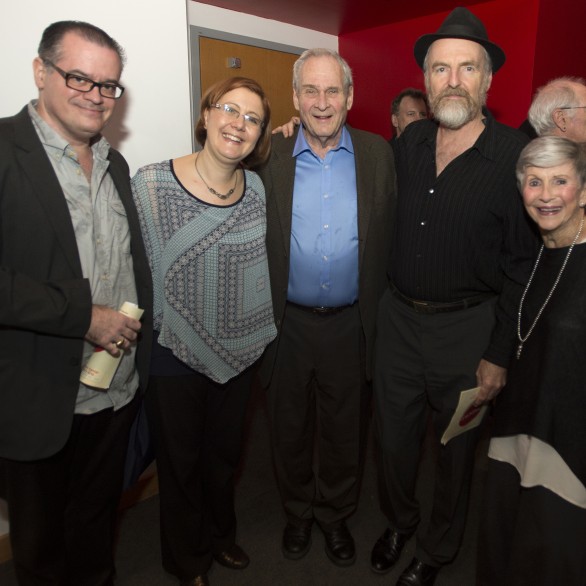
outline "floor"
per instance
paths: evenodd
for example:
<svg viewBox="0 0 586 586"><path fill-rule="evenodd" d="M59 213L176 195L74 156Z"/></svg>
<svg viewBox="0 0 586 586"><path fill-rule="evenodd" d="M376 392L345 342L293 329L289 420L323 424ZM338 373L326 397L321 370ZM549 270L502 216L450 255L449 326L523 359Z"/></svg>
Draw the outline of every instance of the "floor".
<svg viewBox="0 0 586 586"><path fill-rule="evenodd" d="M236 571L215 565L208 575L212 586L253 586L345 586L394 585L399 574L411 559L414 548L414 539L408 543L396 568L391 572L383 576L372 573L369 563L371 548L385 527L385 521L379 510L376 483L372 436L370 439L359 508L348 524L357 544L357 561L352 567L338 568L325 556L323 536L318 528L314 526L311 551L300 561L285 560L280 551L281 536L285 521L272 471L264 397L261 391L256 391L250 404L246 446L237 487L236 503L239 522L238 541L251 557L251 563L246 570ZM178 582L161 568L158 538L158 497L154 496L120 513L119 536L116 548L117 586L176 586ZM435 586L473 586L477 529L479 514L479 501L486 462L486 439L479 444L467 531L461 551L455 562L441 571ZM422 461L418 492L425 516L425 506L433 489L433 446L428 433ZM12 562L0 565L0 586L17 586Z"/></svg>

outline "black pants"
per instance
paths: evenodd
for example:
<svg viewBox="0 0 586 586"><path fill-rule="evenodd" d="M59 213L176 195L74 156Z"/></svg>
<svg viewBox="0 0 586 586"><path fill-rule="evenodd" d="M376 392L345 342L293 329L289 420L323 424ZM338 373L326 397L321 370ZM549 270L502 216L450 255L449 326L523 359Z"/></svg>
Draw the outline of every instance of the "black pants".
<svg viewBox="0 0 586 586"><path fill-rule="evenodd" d="M276 473L283 506L290 522L294 523L315 518L323 526L334 525L352 514L357 506L370 402L370 391L365 378L364 345L358 305L329 316L316 315L288 304L280 335L278 352L268 393L269 415Z"/></svg>
<svg viewBox="0 0 586 586"><path fill-rule="evenodd" d="M211 565L213 553L218 553L234 543L236 532L236 519L234 507L234 474L240 459L242 434L252 375L250 369L222 386L199 374L181 376L151 377L146 395L147 412L155 446L160 493L161 537L163 566L169 572L186 581L206 572Z"/></svg>
<svg viewBox="0 0 586 586"><path fill-rule="evenodd" d="M64 448L55 455L47 459L30 462L2 461L5 468L11 543L16 574L20 586L111 586L114 579L113 545L116 515L122 487L129 432L139 404L136 397L133 402L116 412L109 408L92 415L75 415L70 436Z"/></svg>
<svg viewBox="0 0 586 586"><path fill-rule="evenodd" d="M473 308L454 312L429 315L418 314L393 296L389 290L384 293L379 306L377 338L375 348L374 383L376 432L380 444L382 468L380 474L383 509L393 529L408 534L415 532L420 520L420 511L415 492L421 446L427 421L428 407L431 407L434 427L438 440L447 426L458 402L460 391L477 386L475 372L483 353L487 347L494 322L494 302L489 301ZM431 518L426 534L418 534L416 556L425 563L438 566L452 561L457 554L465 528L470 482L479 430L473 430L454 438L445 446L439 447Z"/></svg>
<svg viewBox="0 0 586 586"><path fill-rule="evenodd" d="M586 510L570 503L542 486L527 488L521 487L518 471L510 464L489 459L489 463L480 526L477 586L584 586L586 582Z"/></svg>

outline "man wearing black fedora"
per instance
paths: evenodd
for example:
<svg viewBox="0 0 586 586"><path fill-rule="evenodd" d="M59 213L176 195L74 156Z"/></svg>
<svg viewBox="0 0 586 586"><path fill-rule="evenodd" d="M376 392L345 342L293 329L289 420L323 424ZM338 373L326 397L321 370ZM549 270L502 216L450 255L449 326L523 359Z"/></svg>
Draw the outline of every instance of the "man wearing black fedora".
<svg viewBox="0 0 586 586"><path fill-rule="evenodd" d="M502 49L490 41L483 23L466 8L455 8L435 33L420 37L414 47L415 60L423 70L433 120L421 120L409 125L398 139L395 150L399 191L396 227L388 271L389 285L379 305L374 377L376 431L381 450L381 496L388 527L372 549L372 569L380 574L389 571L397 561L405 544L417 529L421 515L415 493L421 443L425 433L429 405L438 441L450 421L462 390L478 387L475 404L488 403L502 389L514 344L516 311L538 242L526 220L517 189L514 169L519 154L527 140L524 135L495 121L484 107L492 76L506 61ZM396 586L432 586L441 567L456 558L465 528L469 489L478 429L462 434L439 447L431 517L426 529L418 531L414 558L400 576Z"/></svg>

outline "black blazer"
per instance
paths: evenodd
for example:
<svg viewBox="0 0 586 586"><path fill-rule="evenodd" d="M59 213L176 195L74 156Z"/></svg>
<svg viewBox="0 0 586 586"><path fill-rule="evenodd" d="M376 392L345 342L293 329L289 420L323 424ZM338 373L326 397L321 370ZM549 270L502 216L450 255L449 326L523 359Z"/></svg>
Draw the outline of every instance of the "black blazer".
<svg viewBox="0 0 586 586"><path fill-rule="evenodd" d="M90 325L92 301L89 281L83 278L74 230L65 198L55 173L35 130L25 107L17 116L0 120L0 457L26 461L44 458L56 453L63 447L70 433L80 375L84 336ZM152 289L150 273L129 184L129 170L125 160L117 151L111 149L109 170L127 214L131 237L131 246L139 305L145 309L141 338L136 354L142 389L146 384L152 332Z"/></svg>
<svg viewBox="0 0 586 586"><path fill-rule="evenodd" d="M359 263L359 308L366 345L366 366L367 378L371 377L374 336L378 301L387 283L386 274L396 196L394 161L388 142L380 136L346 126L350 133L355 153L358 209ZM280 135L273 137L271 156L267 165L259 172L265 186L267 198L267 246L275 320L279 332L284 315L288 285L293 192L296 160L292 155L297 133L295 137L287 139ZM279 340L278 336L267 348L260 369L261 382L265 387L270 382Z"/></svg>

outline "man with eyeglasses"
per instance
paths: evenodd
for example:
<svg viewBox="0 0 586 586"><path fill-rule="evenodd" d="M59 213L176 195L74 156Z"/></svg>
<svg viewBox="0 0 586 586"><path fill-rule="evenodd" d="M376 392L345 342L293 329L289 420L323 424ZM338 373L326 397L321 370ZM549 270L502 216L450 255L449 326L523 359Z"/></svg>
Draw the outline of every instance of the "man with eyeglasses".
<svg viewBox="0 0 586 586"><path fill-rule="evenodd" d="M539 88L532 102L528 115L528 119L538 136L555 136L564 137L577 142L586 142L586 83L584 79L572 77L562 77L550 81L544 86Z"/></svg>
<svg viewBox="0 0 586 586"><path fill-rule="evenodd" d="M395 193L392 152L386 140L379 136L352 128L345 123L353 101L354 89L350 67L336 52L325 49L309 49L295 62L293 74L293 100L302 121L292 140L276 134L268 167L260 172L267 192L267 243L274 313L279 336L268 348L261 367L262 382L268 387L269 413L275 468L287 521L282 540L282 552L287 559L298 560L309 551L314 521L324 533L326 554L335 565L347 566L355 562L355 543L345 522L357 508L370 403L370 380L376 306L386 282L385 274Z"/></svg>
<svg viewBox="0 0 586 586"><path fill-rule="evenodd" d="M55 585L101 586L114 584L113 546L114 524L121 489L130 427L136 414L138 385L146 380L150 348L152 295L150 274L129 185L128 165L101 135L124 88L118 83L124 61L121 47L101 29L83 22L64 21L52 24L44 31L32 69L39 96L14 117L0 120L0 462L5 476L12 549L17 578L20 586ZM102 391L79 382L82 368L96 351L123 357L109 388ZM145 309L142 323L117 311L125 301Z"/></svg>

